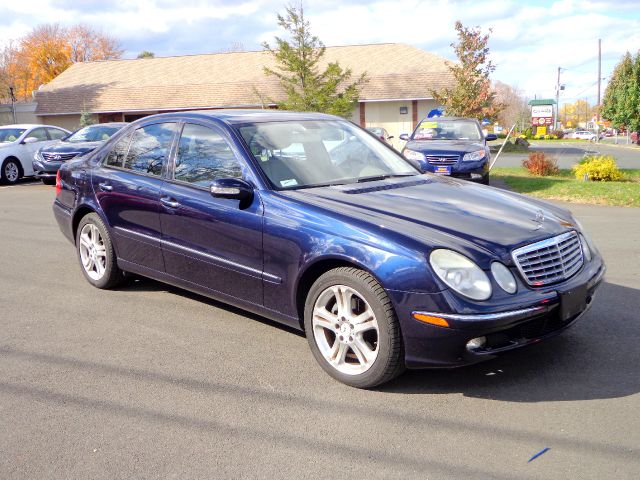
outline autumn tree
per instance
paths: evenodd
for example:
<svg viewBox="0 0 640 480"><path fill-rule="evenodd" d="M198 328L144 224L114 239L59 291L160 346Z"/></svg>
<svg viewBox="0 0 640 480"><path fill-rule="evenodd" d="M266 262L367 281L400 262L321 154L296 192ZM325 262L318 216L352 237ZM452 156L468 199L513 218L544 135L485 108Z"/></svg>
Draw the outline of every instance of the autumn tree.
<svg viewBox="0 0 640 480"><path fill-rule="evenodd" d="M491 87L490 74L495 70L495 66L488 58L489 50L488 46L489 34L482 34L479 27L471 28L464 27L459 20L455 24L459 43L451 43L459 62L450 64L449 68L453 76L453 85L438 91L431 92L436 101L445 106L445 111L447 115L481 119L486 117L494 121L503 106L496 99L496 94ZM493 32L489 28L489 33Z"/></svg>
<svg viewBox="0 0 640 480"><path fill-rule="evenodd" d="M122 57L123 50L120 47L119 43L115 38L101 32L86 25L76 25L68 29L67 36L67 40L71 49L71 55L70 59L72 63L114 59Z"/></svg>
<svg viewBox="0 0 640 480"><path fill-rule="evenodd" d="M530 121L530 111L527 99L519 88L498 81L494 83L495 100L500 104L504 106L497 116L497 120L500 124L509 128L513 125Z"/></svg>
<svg viewBox="0 0 640 480"><path fill-rule="evenodd" d="M564 103L560 109L558 118L562 123L563 125L574 128L581 124L585 124L591 120L596 114L596 106L592 106L587 100L579 99L572 103Z"/></svg>
<svg viewBox="0 0 640 480"><path fill-rule="evenodd" d="M611 121L614 127L619 128L627 128L631 131L640 131L640 51L634 56L627 52L615 68L604 94L601 113L604 118Z"/></svg>
<svg viewBox="0 0 640 480"><path fill-rule="evenodd" d="M323 112L346 117L350 116L357 101L362 87L366 81L366 74L362 74L352 82L352 69L344 69L336 62L328 63L322 70L321 65L326 48L319 38L311 33L309 22L305 19L303 9L288 6L284 15L277 14L278 24L291 36L290 41L275 36L275 45L273 49L266 41L262 46L274 57L276 69L265 67L264 71L267 76L274 76L278 79L286 97L283 101L278 102L278 107L289 110Z"/></svg>
<svg viewBox="0 0 640 480"><path fill-rule="evenodd" d="M45 24L34 28L31 32L17 42L8 44L0 56L0 87L7 85L14 87L16 97L20 100L29 100L33 91L41 85L49 82L75 62L111 59L120 57L122 52L117 41L113 38L89 27L80 25L66 28L56 24Z"/></svg>

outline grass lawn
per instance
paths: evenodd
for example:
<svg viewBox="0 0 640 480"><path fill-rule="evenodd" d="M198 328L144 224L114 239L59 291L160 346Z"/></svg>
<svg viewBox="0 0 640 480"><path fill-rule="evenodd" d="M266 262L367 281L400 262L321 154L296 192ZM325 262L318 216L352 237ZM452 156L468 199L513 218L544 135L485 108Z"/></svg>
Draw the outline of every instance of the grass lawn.
<svg viewBox="0 0 640 480"><path fill-rule="evenodd" d="M502 180L512 189L517 192L536 197L578 203L640 207L640 170L623 170L628 180L623 182L586 182L576 179L571 170L563 169L557 175L546 177L538 177L530 175L525 168L496 168L491 171L492 178Z"/></svg>

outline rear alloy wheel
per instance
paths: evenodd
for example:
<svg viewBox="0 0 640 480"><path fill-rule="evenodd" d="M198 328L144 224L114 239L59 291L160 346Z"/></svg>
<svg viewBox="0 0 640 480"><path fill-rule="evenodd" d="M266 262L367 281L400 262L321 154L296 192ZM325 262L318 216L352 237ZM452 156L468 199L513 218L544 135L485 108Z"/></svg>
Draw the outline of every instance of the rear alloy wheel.
<svg viewBox="0 0 640 480"><path fill-rule="evenodd" d="M363 271L353 268L345 267L332 270L321 276L310 289L305 308L305 329L311 349L316 359L327 373L343 383L360 388L370 388L390 380L404 371L402 342L398 322L390 301L384 290L372 276Z"/></svg>
<svg viewBox="0 0 640 480"><path fill-rule="evenodd" d="M94 213L87 215L81 220L77 231L76 242L79 258L83 273L88 281L97 288L105 289L112 288L122 281L123 273L117 266L115 253L107 230L99 216Z"/></svg>
<svg viewBox="0 0 640 480"><path fill-rule="evenodd" d="M3 163L0 177L2 181L9 184L15 184L20 177L20 167L15 159L8 159Z"/></svg>

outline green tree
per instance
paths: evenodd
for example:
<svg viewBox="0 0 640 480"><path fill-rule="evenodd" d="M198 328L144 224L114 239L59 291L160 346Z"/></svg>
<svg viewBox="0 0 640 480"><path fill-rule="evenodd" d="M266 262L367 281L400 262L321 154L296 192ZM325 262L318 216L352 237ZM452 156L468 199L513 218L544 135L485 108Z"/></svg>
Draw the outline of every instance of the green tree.
<svg viewBox="0 0 640 480"><path fill-rule="evenodd" d="M614 127L619 128L623 127L633 131L640 131L640 51L634 56L627 52L616 66L605 92L603 99L601 113L604 118L611 121Z"/></svg>
<svg viewBox="0 0 640 480"><path fill-rule="evenodd" d="M95 124L96 122L95 116L91 113L85 110L82 110L79 122L79 127L82 128L91 125Z"/></svg>
<svg viewBox="0 0 640 480"><path fill-rule="evenodd" d="M138 59L149 58L155 58L155 53L152 53L154 52L143 50L145 51L140 52L137 56Z"/></svg>
<svg viewBox="0 0 640 480"><path fill-rule="evenodd" d="M291 37L290 41L277 37L273 48L265 41L262 46L272 54L277 66L275 70L267 67L263 68L266 75L277 77L284 91L286 98L278 104L279 108L290 110L323 112L346 117L350 116L357 101L362 87L366 81L365 72L352 82L352 69L343 69L337 62L329 63L321 72L321 62L326 50L324 45L317 36L312 35L309 22L305 20L302 5L298 8L287 6L285 16L278 14L278 23Z"/></svg>
<svg viewBox="0 0 640 480"><path fill-rule="evenodd" d="M495 70L495 66L488 58L489 50L488 46L489 34L483 35L479 27L469 29L463 26L459 20L455 25L459 42L451 44L458 59L458 63L452 63L449 68L454 78L454 86L431 92L435 100L444 106L447 115L481 119L486 117L494 121L504 106L495 100L496 94L491 87L490 74ZM489 29L489 33L493 30Z"/></svg>

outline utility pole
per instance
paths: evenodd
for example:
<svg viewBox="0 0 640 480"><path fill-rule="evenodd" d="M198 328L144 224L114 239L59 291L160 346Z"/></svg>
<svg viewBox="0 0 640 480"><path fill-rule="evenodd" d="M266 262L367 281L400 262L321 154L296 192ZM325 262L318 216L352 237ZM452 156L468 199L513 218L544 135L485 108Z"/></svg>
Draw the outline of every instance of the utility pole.
<svg viewBox="0 0 640 480"><path fill-rule="evenodd" d="M9 91L11 102L11 106L13 118L13 123L16 124L17 122L15 107L14 102L17 100L14 94L14 90L13 86L9 86Z"/></svg>
<svg viewBox="0 0 640 480"><path fill-rule="evenodd" d="M596 117L597 121L600 121L600 115L601 93L601 78L602 80L601 73L601 38L598 41L598 79L597 86L598 84L597 95L597 110Z"/></svg>
<svg viewBox="0 0 640 480"><path fill-rule="evenodd" d="M556 114L554 120L554 130L558 130L558 125L559 105L559 101L560 83L560 79L561 67L558 67L557 74L556 98Z"/></svg>

